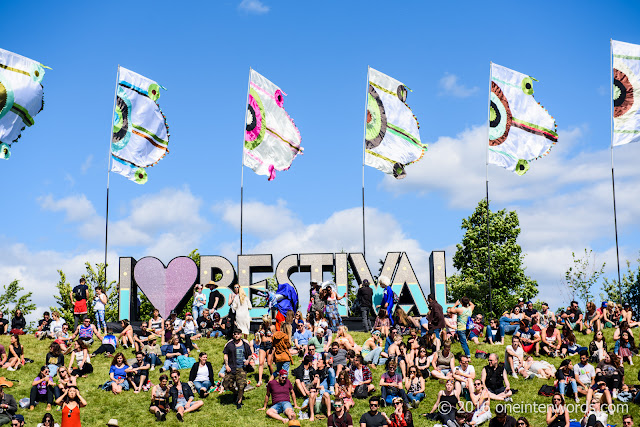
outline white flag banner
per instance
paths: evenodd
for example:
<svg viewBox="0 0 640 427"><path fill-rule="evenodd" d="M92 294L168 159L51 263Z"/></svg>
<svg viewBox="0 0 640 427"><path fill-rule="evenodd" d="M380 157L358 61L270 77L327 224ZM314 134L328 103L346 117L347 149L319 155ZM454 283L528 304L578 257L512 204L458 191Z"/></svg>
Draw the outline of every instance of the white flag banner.
<svg viewBox="0 0 640 427"><path fill-rule="evenodd" d="M633 44L612 40L613 66L613 130L612 145L617 146L635 142L640 140L640 115L639 111L640 103L640 45Z"/></svg>

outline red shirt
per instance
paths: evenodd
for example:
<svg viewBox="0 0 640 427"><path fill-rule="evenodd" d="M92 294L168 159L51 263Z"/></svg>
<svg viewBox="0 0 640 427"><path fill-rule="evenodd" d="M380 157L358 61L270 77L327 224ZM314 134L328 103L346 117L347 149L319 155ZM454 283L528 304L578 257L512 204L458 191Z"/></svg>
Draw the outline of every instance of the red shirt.
<svg viewBox="0 0 640 427"><path fill-rule="evenodd" d="M291 382L287 379L285 383L281 385L277 378L268 382L267 387L267 393L271 395L272 405L285 401L290 402L290 394L293 389Z"/></svg>

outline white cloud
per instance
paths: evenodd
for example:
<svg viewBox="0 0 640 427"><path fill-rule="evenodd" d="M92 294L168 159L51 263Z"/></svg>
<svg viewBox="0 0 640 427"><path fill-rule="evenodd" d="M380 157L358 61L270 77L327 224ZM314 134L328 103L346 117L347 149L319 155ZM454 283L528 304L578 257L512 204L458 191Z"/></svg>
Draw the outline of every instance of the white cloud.
<svg viewBox="0 0 640 427"><path fill-rule="evenodd" d="M238 9L246 13L255 14L266 14L270 10L269 6L266 6L262 1L258 0L242 0L240 4L238 5Z"/></svg>
<svg viewBox="0 0 640 427"><path fill-rule="evenodd" d="M473 95L477 93L479 89L478 87L467 88L466 86L459 82L458 75L447 73L439 80L439 86L441 90L439 95L444 96L444 95L451 96L459 98L465 98Z"/></svg>
<svg viewBox="0 0 640 427"><path fill-rule="evenodd" d="M81 166L81 173L84 174L91 168L93 159L93 155L91 153L85 160L83 164Z"/></svg>
<svg viewBox="0 0 640 427"><path fill-rule="evenodd" d="M261 238L272 238L287 230L297 229L302 226L301 221L286 206L286 201L279 199L276 205L269 205L259 202L250 202L244 203L243 210L243 231L252 234ZM221 214L221 219L238 230L240 229L240 204L227 201L211 208L215 212Z"/></svg>
<svg viewBox="0 0 640 427"><path fill-rule="evenodd" d="M96 215L96 211L92 204L84 194L80 195L69 196L55 201L51 194L38 198L41 208L47 211L57 212L61 211L65 213L65 220L71 222L81 222L89 220Z"/></svg>

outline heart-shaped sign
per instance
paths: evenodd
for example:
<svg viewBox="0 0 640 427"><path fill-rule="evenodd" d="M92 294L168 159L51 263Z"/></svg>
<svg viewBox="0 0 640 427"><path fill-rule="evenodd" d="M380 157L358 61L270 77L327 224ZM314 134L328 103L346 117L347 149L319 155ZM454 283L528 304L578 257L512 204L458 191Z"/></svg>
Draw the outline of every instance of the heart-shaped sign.
<svg viewBox="0 0 640 427"><path fill-rule="evenodd" d="M167 318L172 310L177 306L196 281L198 270L197 266L191 258L184 256L173 258L166 268L160 260L154 257L145 257L137 261L134 270L134 280L163 318Z"/></svg>

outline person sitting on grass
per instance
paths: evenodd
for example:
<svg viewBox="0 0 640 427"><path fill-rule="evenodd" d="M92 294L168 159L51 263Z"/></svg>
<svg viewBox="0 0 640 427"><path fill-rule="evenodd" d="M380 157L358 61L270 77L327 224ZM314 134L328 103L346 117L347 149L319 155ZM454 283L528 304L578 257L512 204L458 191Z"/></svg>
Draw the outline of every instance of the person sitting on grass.
<svg viewBox="0 0 640 427"><path fill-rule="evenodd" d="M49 325L49 329L47 332L47 337L51 339L56 339L58 332L62 331L62 327L65 323L65 319L61 318L59 311L53 311L51 314L52 319Z"/></svg>
<svg viewBox="0 0 640 427"><path fill-rule="evenodd" d="M619 338L616 342L614 348L614 352L620 359L623 364L626 360L630 365L633 365L633 359L632 361L633 352L637 351L635 347L635 344L630 330L626 330L621 333Z"/></svg>
<svg viewBox="0 0 640 427"><path fill-rule="evenodd" d="M426 417L435 420L439 420L446 426L450 427L455 425L455 417L460 401L460 393L454 388L454 379L447 379L445 385L445 389L438 392L436 402L435 402L430 414L422 414Z"/></svg>
<svg viewBox="0 0 640 427"><path fill-rule="evenodd" d="M10 341L9 352L8 360L2 367L10 371L14 371L21 368L25 364L24 353L24 347L20 344L20 340L18 335L12 333Z"/></svg>
<svg viewBox="0 0 640 427"><path fill-rule="evenodd" d="M379 411L380 405L380 397L374 396L369 399L369 411L363 414L360 419L360 426L373 427L384 427L389 425L390 421L388 416L383 412Z"/></svg>
<svg viewBox="0 0 640 427"><path fill-rule="evenodd" d="M384 363L384 359L388 358L388 354L383 351L381 333L379 330L374 330L371 335L364 343L362 347L361 353L365 361L364 362L369 364L371 368L375 368L379 364L382 358Z"/></svg>
<svg viewBox="0 0 640 427"><path fill-rule="evenodd" d="M309 388L313 382L314 376L314 371L311 365L312 365L313 360L311 356L307 355L303 359L300 365L291 372L295 379L295 388L300 395L304 398L308 397L309 393Z"/></svg>
<svg viewBox="0 0 640 427"><path fill-rule="evenodd" d="M123 353L119 352L113 357L109 372L110 380L105 385L108 390L109 386L114 395L120 394L123 391L129 391L129 384L127 380L127 371L129 366L125 364L126 360Z"/></svg>
<svg viewBox="0 0 640 427"><path fill-rule="evenodd" d="M566 324L563 328L562 337L561 353L561 357L571 356L581 351L587 347L582 347L577 344L577 339L576 339L574 331L569 328Z"/></svg>
<svg viewBox="0 0 640 427"><path fill-rule="evenodd" d="M122 328L122 332L118 335L118 339L121 343L124 349L128 349L129 347L135 348L134 336L133 329L132 325L129 323L128 319L124 319L120 321L120 323Z"/></svg>
<svg viewBox="0 0 640 427"><path fill-rule="evenodd" d="M490 420L489 427L516 427L517 423L515 418L507 414L507 409L508 409L507 405L496 405L496 413L495 417Z"/></svg>
<svg viewBox="0 0 640 427"><path fill-rule="evenodd" d="M166 358L164 364L162 368L160 368L160 373L170 369L179 369L179 364L177 360L178 356L185 355L189 354L185 346L179 342L179 339L177 335L175 335L170 340L171 344L163 347L163 351Z"/></svg>
<svg viewBox="0 0 640 427"><path fill-rule="evenodd" d="M68 354L73 348L72 343L72 337L69 331L69 324L63 324L60 331L56 332L56 335L54 341L59 344L64 354Z"/></svg>
<svg viewBox="0 0 640 427"><path fill-rule="evenodd" d="M266 411L267 416L282 422L286 425L291 420L295 420L295 414L294 409L301 409L297 404L293 386L287 377L288 375L286 370L282 369L278 373L277 379L273 379L267 383L264 403L264 407L256 409L259 411ZM267 411L267 405L271 395L271 406ZM285 414L286 418L282 417L281 414ZM290 403L293 402L293 407Z"/></svg>
<svg viewBox="0 0 640 427"><path fill-rule="evenodd" d="M448 379L453 378L453 373L455 366L454 354L451 351L451 341L445 341L440 351L436 353L432 360L432 364L431 377L438 379Z"/></svg>
<svg viewBox="0 0 640 427"><path fill-rule="evenodd" d="M70 358L70 362L68 368L73 376L78 376L87 377L87 375L93 372L93 367L90 362L90 356L88 352L86 342L79 340L74 344L74 350ZM73 365L75 360L77 368L72 370Z"/></svg>
<svg viewBox="0 0 640 427"><path fill-rule="evenodd" d="M581 395L586 395L588 391L595 383L595 378L596 374L594 366L588 363L588 352L585 350L580 352L580 362L574 366L574 370L576 381L577 379L578 393Z"/></svg>
<svg viewBox="0 0 640 427"><path fill-rule="evenodd" d="M43 416L41 423L37 424L37 427L60 427L59 424L55 423L54 417L51 413L47 412Z"/></svg>
<svg viewBox="0 0 640 427"><path fill-rule="evenodd" d="M160 382L152 387L151 394L151 402L149 407L149 411L156 416L156 421L165 421L167 412L169 411L169 396L168 379L167 375L161 374L158 380Z"/></svg>
<svg viewBox="0 0 640 427"><path fill-rule="evenodd" d="M176 412L176 417L180 422L184 422L184 414L198 410L199 408L203 406L204 402L200 400L194 401L194 396L190 386L186 383L180 382L180 372L175 369L171 371L171 378L173 382L173 386L170 388L169 393L171 397L171 409Z"/></svg>
<svg viewBox="0 0 640 427"><path fill-rule="evenodd" d="M43 319L39 320L37 329L35 333L36 338L41 340L49 336L48 334L52 320L48 311L45 311L43 315Z"/></svg>
<svg viewBox="0 0 640 427"><path fill-rule="evenodd" d="M25 333L24 329L26 328L26 320L20 309L15 309L14 316L11 321L11 329L9 333L19 335L24 335Z"/></svg>
<svg viewBox="0 0 640 427"><path fill-rule="evenodd" d="M405 379L405 387L407 391L407 396L411 403L414 408L417 408L420 402L425 396L425 381L421 374L420 370L415 366L411 366L408 371L408 375Z"/></svg>
<svg viewBox="0 0 640 427"><path fill-rule="evenodd" d="M337 380L336 389L335 388L336 402L339 398L342 401L345 407L345 411L347 411L355 405L353 398L354 387L352 386L351 379L347 370L343 370Z"/></svg>
<svg viewBox="0 0 640 427"><path fill-rule="evenodd" d="M505 350L505 364L509 369L513 377L517 379L519 374L525 377L526 373L524 367L524 349L523 349L518 335L514 334L512 338L512 344L507 346Z"/></svg>
<svg viewBox="0 0 640 427"><path fill-rule="evenodd" d="M572 361L569 359L564 359L561 363L556 373L556 377L557 381L559 394L563 396L565 395L567 385L570 384L572 389L575 401L577 404L579 401L578 392L576 379L576 375L573 369Z"/></svg>
<svg viewBox="0 0 640 427"><path fill-rule="evenodd" d="M470 363L470 358L463 354L460 357L460 365L455 367L453 374L453 378L455 381L455 386L461 393L465 388L469 393L473 391L474 383L476 376L475 368Z"/></svg>
<svg viewBox="0 0 640 427"><path fill-rule="evenodd" d="M47 402L47 406L46 410L50 412L54 397L54 390L55 384L52 379L49 368L46 366L42 366L38 375L33 381L30 393L30 410L34 409L38 402Z"/></svg>
<svg viewBox="0 0 640 427"><path fill-rule="evenodd" d="M54 394L56 399L61 395L62 395L67 388L72 386L77 387L76 377L71 375L65 366L63 366L58 369L57 375L58 373L58 384L54 390Z"/></svg>
<svg viewBox="0 0 640 427"><path fill-rule="evenodd" d="M392 402L394 410L389 417L389 427L414 427L413 417L408 405L401 397L395 397Z"/></svg>
<svg viewBox="0 0 640 427"><path fill-rule="evenodd" d="M555 374L555 368L549 363L545 361L538 361L533 359L532 355L525 356L524 370L539 377L539 378L546 379L553 377Z"/></svg>
<svg viewBox="0 0 640 427"><path fill-rule="evenodd" d="M71 338L74 340L77 338L82 341L84 341L89 347L94 341L94 336L101 340L102 340L102 336L97 329L95 325L91 324L91 321L89 317L84 317L83 323L78 325L75 330Z"/></svg>
<svg viewBox="0 0 640 427"><path fill-rule="evenodd" d="M491 353L488 358L488 364L483 369L481 375L481 380L491 399L494 400L510 402L511 401L514 390L511 390L507 374L503 364L499 362L498 356L494 353Z"/></svg>
<svg viewBox="0 0 640 427"><path fill-rule="evenodd" d="M342 398L337 397L334 402L334 407L335 411L327 419L327 427L353 427L353 421L351 416L348 411L348 409Z"/></svg>
<svg viewBox="0 0 640 427"><path fill-rule="evenodd" d="M155 366L162 363L159 356L161 353L161 349L157 344L157 340L158 336L154 334L151 334L147 342L144 346L142 350L145 355L145 359L150 365L150 371L155 370Z"/></svg>
<svg viewBox="0 0 640 427"><path fill-rule="evenodd" d="M569 412L566 407L564 397L561 393L555 393L552 397L552 403L548 405L546 418L546 422L548 427L569 427L570 423L569 418Z"/></svg>
<svg viewBox="0 0 640 427"><path fill-rule="evenodd" d="M527 319L523 319L520 323L518 332L513 336L517 335L520 340L520 343L525 353L535 353L538 358L540 355L540 343L541 339L540 335L537 331L530 327L530 323Z"/></svg>
<svg viewBox="0 0 640 427"><path fill-rule="evenodd" d="M371 370L365 365L363 355L356 355L355 359L353 364L349 370L349 374L352 385L355 391L359 387L366 387L367 395L371 394L375 389L375 387L372 383L372 375Z"/></svg>
<svg viewBox="0 0 640 427"><path fill-rule="evenodd" d="M540 344L540 352L544 355L552 357L557 357L561 349L562 341L560 331L556 327L556 321L550 320L546 328L541 331L540 334L541 339Z"/></svg>
<svg viewBox="0 0 640 427"><path fill-rule="evenodd" d="M569 306L560 316L564 324L568 326L571 330L575 330L582 331L583 327L583 323L584 315L580 309L577 301L572 301Z"/></svg>
<svg viewBox="0 0 640 427"><path fill-rule="evenodd" d="M105 356L110 357L116 352L117 345L118 341L117 337L113 333L113 328L108 328L105 336L103 337L101 345L92 353L92 357L98 354L105 354Z"/></svg>
<svg viewBox="0 0 640 427"><path fill-rule="evenodd" d="M300 322L297 326L296 330L293 335L293 347L292 351L294 351L299 355L303 355L307 353L309 340L312 336L311 331L306 329L304 323Z"/></svg>
<svg viewBox="0 0 640 427"><path fill-rule="evenodd" d="M128 369L126 371L128 375L128 379L131 386L133 386L135 394L139 393L144 387L144 391L149 389L145 388L147 381L149 377L149 370L150 366L145 360L143 352L136 352L136 362Z"/></svg>
<svg viewBox="0 0 640 427"><path fill-rule="evenodd" d="M475 409L473 412L472 418L469 425L474 427L490 420L492 416L490 409L490 398L489 393L485 388L481 380L477 379L474 382L474 387L470 394L470 397Z"/></svg>
<svg viewBox="0 0 640 427"><path fill-rule="evenodd" d="M379 384L381 388L381 394L383 405L390 405L395 397L400 396L404 401L408 402L408 398L403 386L402 374L397 372L397 365L394 359L390 359L387 363L387 371L381 375L381 378Z"/></svg>
<svg viewBox="0 0 640 427"><path fill-rule="evenodd" d="M194 364L190 370L189 381L193 383L196 390L201 398L206 398L209 394L209 389L211 389L214 383L213 369L211 364L208 360L208 354L202 351L199 355L199 362Z"/></svg>
<svg viewBox="0 0 640 427"><path fill-rule="evenodd" d="M62 354L62 350L59 344L55 342L52 342L49 347L49 351L46 355L45 359L45 363L49 368L51 376L55 377L59 368L64 366L65 362L64 359L64 355Z"/></svg>
<svg viewBox="0 0 640 427"><path fill-rule="evenodd" d="M86 406L87 404L86 400L80 395L78 388L74 386L71 386L66 389L62 395L55 400L56 405L62 405L61 413L62 417L61 427L72 426L81 426L80 412L80 408Z"/></svg>

